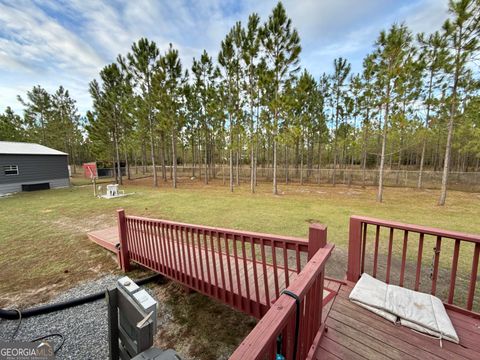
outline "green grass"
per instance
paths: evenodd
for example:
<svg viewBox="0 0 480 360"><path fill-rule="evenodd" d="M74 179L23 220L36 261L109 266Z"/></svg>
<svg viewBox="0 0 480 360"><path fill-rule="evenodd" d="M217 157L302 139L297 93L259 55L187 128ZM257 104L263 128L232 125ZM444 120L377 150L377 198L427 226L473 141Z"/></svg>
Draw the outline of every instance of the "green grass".
<svg viewBox="0 0 480 360"><path fill-rule="evenodd" d="M375 188L311 186L280 186L281 195L272 196L270 184L261 184L256 194L249 194L248 184L244 184L232 194L227 187L217 184L205 186L197 182L181 182L179 188L175 190L167 186L155 189L149 186L151 179L143 179L125 187L126 192L135 192L131 196L110 200L94 198L92 188L88 186L18 194L0 199L0 300L0 305L27 302L35 295L35 303L40 298L50 297L51 289L68 287L77 281L97 276L106 272L115 271L116 267L113 256L87 240L86 231L115 225L116 208L124 208L126 213L214 226L297 236L307 236L309 223L313 221L328 224L328 239L337 245L338 251L344 254L347 247L349 215L357 214L480 234L480 223L477 218L480 213L480 194L449 191L446 207L437 207L438 192L396 188L386 188L383 204L375 202Z"/></svg>

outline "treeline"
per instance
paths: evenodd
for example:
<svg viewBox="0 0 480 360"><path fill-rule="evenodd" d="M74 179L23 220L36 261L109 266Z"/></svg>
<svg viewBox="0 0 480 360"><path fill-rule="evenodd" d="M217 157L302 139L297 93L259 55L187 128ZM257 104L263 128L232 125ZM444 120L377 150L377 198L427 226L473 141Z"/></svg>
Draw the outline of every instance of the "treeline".
<svg viewBox="0 0 480 360"><path fill-rule="evenodd" d="M84 124L78 112L76 105L76 101L72 99L68 91L61 86L52 94L48 93L45 89L40 86L36 86L30 91L28 91L25 99L18 95L18 100L24 107L24 112L23 116L19 116L8 106L4 113L0 115L0 141L19 141L39 143L65 152L69 154L71 164L78 163L87 157L82 131Z"/></svg>
<svg viewBox="0 0 480 360"><path fill-rule="evenodd" d="M72 120L72 124L87 132L78 142L97 159L153 167L153 185L171 179L173 188L177 186L177 164L190 164L193 177L201 166L205 183L217 176L218 165L227 168L231 192L240 184L240 168L250 166L250 191L255 192L257 168L273 167L273 193L277 194L278 166L299 168L302 182L316 169L332 167L331 184L336 185L338 168L353 168L365 171L369 168L379 169L377 200L382 201L384 168L413 168L419 170L418 187L423 185L422 173L426 168L443 171L442 188L439 204L445 204L448 175L452 167L459 171L479 170L480 148L480 100L478 71L480 4L477 0L458 0L449 3L450 16L441 28L431 34L413 34L405 24L394 24L377 37L373 51L364 58L362 72L354 74L347 59L335 58L332 70L315 79L307 70L300 67L301 40L282 4L278 4L264 23L257 14L251 14L246 24L237 22L221 42L219 53L212 56L205 51L194 59L191 69L185 69L172 45L162 53L153 40L139 39L128 54L118 56L117 61L102 69L99 79L89 83L94 108L86 114L87 124L83 126ZM32 112L36 137L43 126L38 106L33 109L26 103L25 119ZM22 121L7 109L0 123ZM123 178L117 169L119 183Z"/></svg>

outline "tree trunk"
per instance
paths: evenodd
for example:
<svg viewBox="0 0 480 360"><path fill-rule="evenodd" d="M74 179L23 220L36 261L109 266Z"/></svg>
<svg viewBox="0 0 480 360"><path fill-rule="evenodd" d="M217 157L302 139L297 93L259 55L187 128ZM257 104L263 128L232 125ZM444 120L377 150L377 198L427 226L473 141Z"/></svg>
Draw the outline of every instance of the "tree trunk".
<svg viewBox="0 0 480 360"><path fill-rule="evenodd" d="M452 109L451 114L449 121L448 128L447 141L445 153L444 164L442 178L441 188L441 192L439 200L438 205L442 206L445 204L447 191L447 186L449 170L451 154L451 151L453 132L454 110Z"/></svg>
<svg viewBox="0 0 480 360"><path fill-rule="evenodd" d="M239 172L239 162L240 154L238 149L237 148L236 155L236 185L238 186L240 185ZM238 144L237 145L238 147Z"/></svg>
<svg viewBox="0 0 480 360"><path fill-rule="evenodd" d="M128 152L126 148L126 146L124 146L124 151L125 161L127 177L128 180L131 180L130 165L129 161L128 160Z"/></svg>
<svg viewBox="0 0 480 360"><path fill-rule="evenodd" d="M289 146L285 145L285 182L287 186L289 182L289 176L288 159L288 147Z"/></svg>
<svg viewBox="0 0 480 360"><path fill-rule="evenodd" d="M205 174L205 180L204 178L205 184L208 184L209 179L208 168L208 136L206 132L205 137L205 149L204 153L205 159L204 158Z"/></svg>
<svg viewBox="0 0 480 360"><path fill-rule="evenodd" d="M304 181L303 174L304 156L304 146L303 139L301 143L300 158L300 184L303 185Z"/></svg>
<svg viewBox="0 0 480 360"><path fill-rule="evenodd" d="M441 192L439 200L438 205L442 206L445 205L446 198L447 192L447 187L451 153L452 141L453 135L454 121L456 113L456 107L457 89L460 72L460 53L461 49L457 48L456 52L455 63L455 69L454 82L452 90L452 100L450 110L450 116L448 126L448 131L443 170L441 188ZM461 41L461 39L457 41ZM460 36L461 38L461 31Z"/></svg>
<svg viewBox="0 0 480 360"><path fill-rule="evenodd" d="M233 192L234 181L233 176L233 135L232 118L230 114L229 115L230 137L229 162L229 177L230 191Z"/></svg>
<svg viewBox="0 0 480 360"><path fill-rule="evenodd" d="M117 177L116 182L121 185L123 185L123 180L121 171L120 156L118 138L116 132L114 135L115 149L116 157L117 173ZM115 168L115 163L114 166Z"/></svg>
<svg viewBox="0 0 480 360"><path fill-rule="evenodd" d="M191 144L192 148L192 177L195 177L195 144L193 134L192 137Z"/></svg>
<svg viewBox="0 0 480 360"><path fill-rule="evenodd" d="M277 142L275 138L273 140L273 194L276 195L278 194L277 181Z"/></svg>
<svg viewBox="0 0 480 360"><path fill-rule="evenodd" d="M234 188L233 170L233 151L234 150L230 149L229 154L229 173L230 187L230 191L233 192Z"/></svg>
<svg viewBox="0 0 480 360"><path fill-rule="evenodd" d="M422 147L421 157L420 162L419 174L418 178L417 187L419 189L421 189L423 184L422 185L423 179L423 171L425 158L426 146L426 136L424 136Z"/></svg>
<svg viewBox="0 0 480 360"><path fill-rule="evenodd" d="M365 188L366 166L367 154L366 148L367 148L366 142L367 144L367 136L369 111L367 108L367 123L364 124L363 138L362 151L362 188Z"/></svg>
<svg viewBox="0 0 480 360"><path fill-rule="evenodd" d="M321 147L321 136L319 133L318 148L318 171L317 184L320 184L321 180L321 154L322 156Z"/></svg>
<svg viewBox="0 0 480 360"><path fill-rule="evenodd" d="M154 187L158 187L158 182L156 166L155 155L154 137L153 120L152 118L150 108L148 114L150 129L150 133L151 159L153 171L153 183Z"/></svg>
<svg viewBox="0 0 480 360"><path fill-rule="evenodd" d="M255 169L254 150L254 145L253 136L251 140L251 145L250 160L251 168L250 181L251 193L255 193Z"/></svg>
<svg viewBox="0 0 480 360"><path fill-rule="evenodd" d="M172 182L173 188L177 188L177 165L176 146L176 133L174 127L172 130L172 159L173 177Z"/></svg>
<svg viewBox="0 0 480 360"><path fill-rule="evenodd" d="M146 144L144 140L142 143L142 175L145 175L146 173L146 166L147 168L146 159L147 158L146 151Z"/></svg>
<svg viewBox="0 0 480 360"><path fill-rule="evenodd" d="M382 143L380 163L379 172L379 178L377 198L378 203L383 201L383 176L385 160L386 145L387 135L388 120L389 114L389 104L390 88L390 84L388 81L387 85L386 98L387 98L385 110L384 125L382 137Z"/></svg>

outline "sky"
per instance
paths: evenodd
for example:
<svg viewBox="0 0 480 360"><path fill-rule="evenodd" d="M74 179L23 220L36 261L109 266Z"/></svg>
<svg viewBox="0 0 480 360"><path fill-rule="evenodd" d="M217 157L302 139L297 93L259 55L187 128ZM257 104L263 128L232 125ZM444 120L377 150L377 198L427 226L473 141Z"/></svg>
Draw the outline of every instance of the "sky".
<svg viewBox="0 0 480 360"><path fill-rule="evenodd" d="M92 107L88 85L105 65L115 61L118 54L126 55L133 43L143 36L155 41L163 53L171 42L179 50L183 65L190 68L194 57L198 58L204 49L216 59L221 41L237 20L245 24L250 13L257 12L264 22L277 2L264 0L199 0L195 1L179 0L72 0L66 1L36 0L0 0L0 113L9 105L17 112L22 112L22 106L17 100L17 95L25 96L26 92L36 85L40 85L52 93L62 84L76 101L81 115ZM301 64L317 78L323 73L332 71L334 58L345 57L352 63L352 71L361 71L362 60L372 49L379 32L395 22L405 22L413 32L432 32L440 28L447 16L447 0L284 0L286 10L301 38Z"/></svg>

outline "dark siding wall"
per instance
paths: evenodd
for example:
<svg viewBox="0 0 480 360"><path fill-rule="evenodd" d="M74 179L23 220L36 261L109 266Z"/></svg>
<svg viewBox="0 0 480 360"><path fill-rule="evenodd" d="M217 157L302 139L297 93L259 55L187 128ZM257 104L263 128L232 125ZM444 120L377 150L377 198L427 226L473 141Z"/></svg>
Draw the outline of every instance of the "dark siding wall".
<svg viewBox="0 0 480 360"><path fill-rule="evenodd" d="M69 178L67 156L57 155L10 155L0 154L0 184L16 183L21 182L28 182L57 179ZM19 175L5 175L3 169L3 165L17 165L19 169Z"/></svg>

